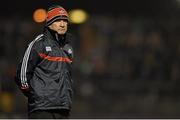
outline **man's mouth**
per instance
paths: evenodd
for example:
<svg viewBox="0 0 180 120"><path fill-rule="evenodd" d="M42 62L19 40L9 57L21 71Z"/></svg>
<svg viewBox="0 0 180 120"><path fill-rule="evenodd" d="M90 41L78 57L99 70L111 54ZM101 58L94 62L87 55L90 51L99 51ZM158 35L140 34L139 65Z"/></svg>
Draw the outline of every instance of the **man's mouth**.
<svg viewBox="0 0 180 120"><path fill-rule="evenodd" d="M60 31L64 31L66 29L57 29Z"/></svg>

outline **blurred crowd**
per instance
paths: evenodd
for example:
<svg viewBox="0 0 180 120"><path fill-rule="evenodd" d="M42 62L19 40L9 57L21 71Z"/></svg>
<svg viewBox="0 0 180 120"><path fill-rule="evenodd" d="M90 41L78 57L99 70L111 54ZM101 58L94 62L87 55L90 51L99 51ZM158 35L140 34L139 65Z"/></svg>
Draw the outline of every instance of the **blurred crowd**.
<svg viewBox="0 0 180 120"><path fill-rule="evenodd" d="M70 31L75 37L74 41L72 41L74 47L75 53L73 65L74 91L75 89L71 118L180 118L180 86L179 88L180 80L180 22L178 17L165 18L159 17L137 17L121 16L117 17L109 16L96 16L94 15L86 22L80 25L70 24ZM33 40L43 29L43 24L38 24L30 19L18 17L12 17L11 19L7 18L0 19L0 41L0 89L0 118L26 118L27 106L27 98L24 97L17 87L13 79L17 65L25 50L29 42Z"/></svg>

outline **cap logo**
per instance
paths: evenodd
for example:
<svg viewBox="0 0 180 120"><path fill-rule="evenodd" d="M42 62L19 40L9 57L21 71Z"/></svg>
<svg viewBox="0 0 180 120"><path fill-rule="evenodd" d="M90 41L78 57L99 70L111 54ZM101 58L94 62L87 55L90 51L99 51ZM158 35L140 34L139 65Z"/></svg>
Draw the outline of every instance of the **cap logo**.
<svg viewBox="0 0 180 120"><path fill-rule="evenodd" d="M60 10L59 13L61 14L65 14L65 11L64 10Z"/></svg>

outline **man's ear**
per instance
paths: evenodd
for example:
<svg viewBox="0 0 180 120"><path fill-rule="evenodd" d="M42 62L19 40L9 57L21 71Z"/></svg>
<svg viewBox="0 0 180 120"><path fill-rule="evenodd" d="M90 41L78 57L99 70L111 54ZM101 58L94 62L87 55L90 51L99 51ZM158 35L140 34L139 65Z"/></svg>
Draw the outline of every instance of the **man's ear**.
<svg viewBox="0 0 180 120"><path fill-rule="evenodd" d="M47 26L51 29L52 29L52 25Z"/></svg>

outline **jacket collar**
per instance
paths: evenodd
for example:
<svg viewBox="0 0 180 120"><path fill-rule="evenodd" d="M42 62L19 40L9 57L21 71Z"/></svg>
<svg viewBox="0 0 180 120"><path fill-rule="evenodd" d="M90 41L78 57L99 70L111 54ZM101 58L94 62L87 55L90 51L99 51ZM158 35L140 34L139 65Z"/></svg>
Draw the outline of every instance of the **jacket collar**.
<svg viewBox="0 0 180 120"><path fill-rule="evenodd" d="M45 36L49 39L52 40L56 40L54 41L58 42L59 45L61 46L62 45L66 45L64 44L69 43L69 40L65 38L67 38L66 35L67 37L67 33L64 35L58 35L56 31L52 30L45 26L44 31Z"/></svg>

